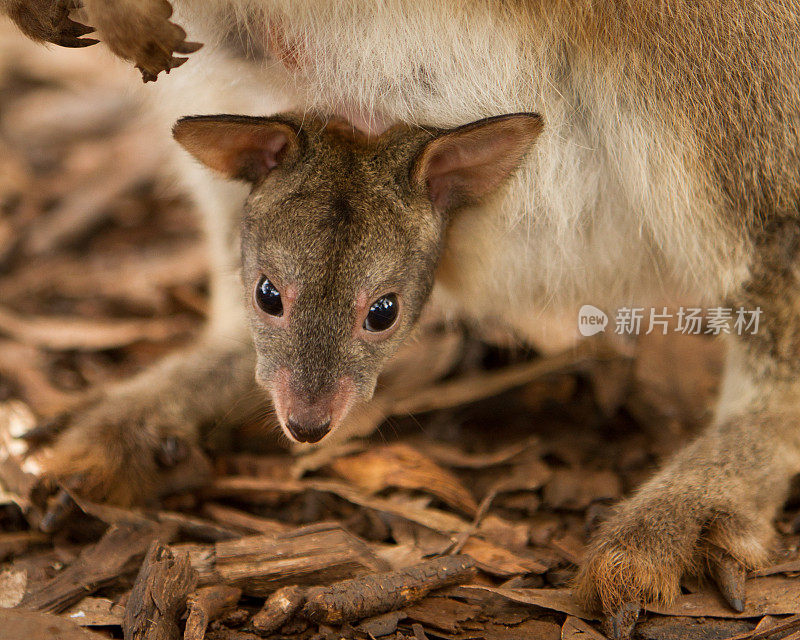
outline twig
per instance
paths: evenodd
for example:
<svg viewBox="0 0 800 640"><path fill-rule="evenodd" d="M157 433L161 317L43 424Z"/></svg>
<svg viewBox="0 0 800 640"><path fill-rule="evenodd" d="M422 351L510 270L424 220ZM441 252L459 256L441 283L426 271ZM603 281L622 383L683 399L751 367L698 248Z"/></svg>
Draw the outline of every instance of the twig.
<svg viewBox="0 0 800 640"><path fill-rule="evenodd" d="M302 615L315 622L332 625L338 625L348 621L362 619L395 610L424 598L430 591L465 581L474 574L474 561L467 556L446 556L424 562L402 570L368 575L339 582L326 587L316 587L308 589L306 603L302 610Z"/></svg>

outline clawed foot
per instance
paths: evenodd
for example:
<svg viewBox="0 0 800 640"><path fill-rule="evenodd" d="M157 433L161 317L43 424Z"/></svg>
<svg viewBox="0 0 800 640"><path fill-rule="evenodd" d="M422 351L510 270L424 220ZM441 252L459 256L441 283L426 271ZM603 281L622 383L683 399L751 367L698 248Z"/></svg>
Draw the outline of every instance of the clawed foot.
<svg viewBox="0 0 800 640"><path fill-rule="evenodd" d="M75 0L22 0L11 5L8 10L10 16L24 33L35 40L53 43L64 47L75 48L86 47L98 43L96 39L82 37L93 32L95 29L70 19L70 12L81 8L81 4Z"/></svg>
<svg viewBox="0 0 800 640"><path fill-rule="evenodd" d="M147 503L161 496L199 487L206 483L211 473L210 464L191 437L195 430L183 423L180 416L157 404L123 396L105 398L81 411L76 412L64 421L51 423L44 429L35 429L31 435L39 441L56 430L64 429L56 438L53 455L46 465L46 481L53 490L40 526L49 531L57 529L75 508L71 496L76 495L98 502L108 502L124 506Z"/></svg>
<svg viewBox="0 0 800 640"><path fill-rule="evenodd" d="M771 529L768 523L744 514L718 511L698 521L698 514L711 512L687 500L682 503L669 500L648 499L642 494L622 504L615 515L601 527L577 580L578 596L589 606L606 612L605 633L610 639L623 640L631 637L641 608L651 602L669 603L680 594L680 580L685 573L706 574L716 582L720 592L733 609L739 612L744 611L746 571L765 562Z"/></svg>
<svg viewBox="0 0 800 640"><path fill-rule="evenodd" d="M184 29L170 20L174 9L167 0L141 0L135 3L95 2L90 3L90 15L104 41L113 52L122 58L133 61L137 69L141 71L144 82L155 81L161 71L167 72L182 65L188 60L187 55L195 52L203 46L199 43L186 41L187 34Z"/></svg>

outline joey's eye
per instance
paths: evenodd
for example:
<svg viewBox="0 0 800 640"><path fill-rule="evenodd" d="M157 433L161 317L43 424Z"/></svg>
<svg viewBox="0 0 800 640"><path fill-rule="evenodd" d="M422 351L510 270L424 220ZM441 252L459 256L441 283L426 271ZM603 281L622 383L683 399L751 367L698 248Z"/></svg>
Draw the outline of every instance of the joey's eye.
<svg viewBox="0 0 800 640"><path fill-rule="evenodd" d="M396 294L391 293L384 296L375 301L370 308L364 323L364 329L371 332L381 332L387 330L393 325L397 318L399 310L399 306Z"/></svg>
<svg viewBox="0 0 800 640"><path fill-rule="evenodd" d="M262 276L257 284L255 294L256 301L259 307L266 313L273 316L283 316L283 305L280 292L276 288L265 276Z"/></svg>

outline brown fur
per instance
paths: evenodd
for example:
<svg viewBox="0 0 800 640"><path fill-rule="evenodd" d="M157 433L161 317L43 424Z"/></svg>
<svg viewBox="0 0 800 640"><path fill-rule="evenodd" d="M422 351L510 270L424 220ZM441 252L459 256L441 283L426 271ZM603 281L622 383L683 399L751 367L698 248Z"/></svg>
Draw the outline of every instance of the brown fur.
<svg viewBox="0 0 800 640"><path fill-rule="evenodd" d="M770 523L791 475L800 470L798 356L800 352L797 215L800 202L800 2L796 0L524 0L494 1L174 0L182 25L217 48L195 56L208 73L174 79L175 108L162 108L167 122L190 111L267 113L288 107L342 114L381 126L399 122L450 127L487 115L515 111L541 111L547 123L527 164L503 185L503 198L461 211L447 222L445 264L438 277L453 307L475 319L485 319L485 292L492 292L492 312L525 333L540 306L555 298L569 305L591 301L611 304L682 288L716 302L765 310L759 335L733 341L716 423L629 499L601 529L577 581L584 600L613 611L628 600L668 599L676 594L682 571L701 571L724 551L748 567L763 561L770 539ZM295 233L281 232L291 255L280 267L287 272L310 245L312 257L300 272L315 282L314 299L325 301L339 330L351 319L345 301L364 251L348 261L342 250L376 234L367 211L405 206L390 171L403 163L387 156L365 163L363 140L349 139L344 125L336 124L322 133L322 156L303 159L316 193L281 193ZM171 65L170 56L182 34L171 28L161 0L87 0L88 11L113 50L138 61L152 58L153 34L165 30L151 75ZM245 194L188 169L206 218L215 270L213 329L237 327L242 319L231 308L229 270L235 261L239 206ZM319 365L307 364L308 384L323 384L327 371L349 358L328 348L337 338L312 330L319 318L309 302L301 314L308 326L277 347L275 357L295 364L304 345L320 354ZM270 246L269 210L280 207L277 194L262 192L248 209L246 285L266 260L282 261ZM410 254L396 247L427 242L425 255L430 262L442 228L402 226L388 254L397 262ZM344 177L355 178L363 201L337 208L327 199L316 216L309 204L348 186ZM261 361L272 337L255 323ZM119 402L137 408L136 388ZM321 286L323 273L337 286Z"/></svg>
<svg viewBox="0 0 800 640"><path fill-rule="evenodd" d="M89 46L98 42L94 39L81 37L94 30L70 19L70 11L78 7L73 0L0 0L0 11L5 12L27 36L36 41L53 43L66 47L75 48Z"/></svg>

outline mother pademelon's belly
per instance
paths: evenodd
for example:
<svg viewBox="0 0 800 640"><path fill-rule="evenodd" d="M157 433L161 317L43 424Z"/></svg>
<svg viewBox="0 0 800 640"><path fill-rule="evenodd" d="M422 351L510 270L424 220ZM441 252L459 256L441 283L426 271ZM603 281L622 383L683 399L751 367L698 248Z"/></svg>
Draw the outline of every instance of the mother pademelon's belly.
<svg viewBox="0 0 800 640"><path fill-rule="evenodd" d="M181 7L220 51L209 53L209 73L184 74L183 85L197 84L210 107L217 87L228 112L252 113L271 104L319 110L345 116L362 128L378 131L397 120L447 127L485 116L520 111L536 111L544 117L545 129L529 158L492 207L460 213L452 228L439 280L470 308L528 314L527 309L555 305L632 303L665 292L690 291L711 299L724 295L744 276L747 254L744 241L726 230L715 210L716 198L697 161L692 132L671 121L655 96L643 102L618 61L573 55L565 63L563 34L551 33L533 17L489 8L489 3L389 2L334 2L271 0L249 6L237 23L213 17L235 15L239 0L206 3L184 0Z"/></svg>

